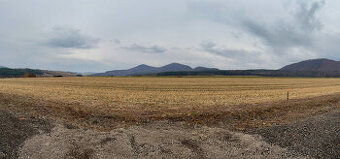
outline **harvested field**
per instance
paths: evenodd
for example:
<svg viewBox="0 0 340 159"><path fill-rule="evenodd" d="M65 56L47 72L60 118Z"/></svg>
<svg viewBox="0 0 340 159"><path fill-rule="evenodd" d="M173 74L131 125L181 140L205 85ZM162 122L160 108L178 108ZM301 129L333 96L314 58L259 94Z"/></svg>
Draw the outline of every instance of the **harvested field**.
<svg viewBox="0 0 340 159"><path fill-rule="evenodd" d="M205 119L212 121L219 121L215 118L230 116L237 119L252 120L256 118L271 117L281 113L299 110L304 112L313 111L321 105L328 105L324 103L335 103L339 102L340 84L340 79L330 78L273 78L251 77L187 77L183 78L169 77L119 77L115 78L93 77L72 77L68 78L40 78L0 79L0 102L9 109L16 110L24 110L34 116L42 114L51 116L57 119L75 120L90 125L96 125L105 126L105 122L112 126L112 121L133 122L147 122L151 120L169 119L178 120L191 120L199 122ZM286 103L287 89L290 89L290 102ZM301 102L308 98L313 100L312 104L305 104Z"/></svg>

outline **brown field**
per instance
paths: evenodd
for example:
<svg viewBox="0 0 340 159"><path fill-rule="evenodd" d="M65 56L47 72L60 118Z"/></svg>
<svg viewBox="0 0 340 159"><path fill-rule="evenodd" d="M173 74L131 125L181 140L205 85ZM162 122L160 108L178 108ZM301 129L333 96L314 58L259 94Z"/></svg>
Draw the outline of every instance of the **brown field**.
<svg viewBox="0 0 340 159"><path fill-rule="evenodd" d="M0 103L13 110L24 110L32 115L44 114L61 119L83 121L92 124L109 124L113 121L128 122L142 122L163 119L203 121L215 122L222 118L255 120L257 118L274 117L280 114L295 111L316 110L322 103L338 103L340 90L340 79L332 78L273 78L251 77L185 77L181 78L171 77L119 77L115 78L109 77L71 77L67 78L32 78L0 79ZM286 103L287 89L290 89L290 102ZM315 103L307 106L300 101Z"/></svg>

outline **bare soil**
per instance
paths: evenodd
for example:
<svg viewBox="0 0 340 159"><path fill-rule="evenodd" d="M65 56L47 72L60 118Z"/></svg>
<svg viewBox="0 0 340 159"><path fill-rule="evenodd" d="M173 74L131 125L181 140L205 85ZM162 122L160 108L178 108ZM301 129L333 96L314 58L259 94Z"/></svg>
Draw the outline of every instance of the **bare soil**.
<svg viewBox="0 0 340 159"><path fill-rule="evenodd" d="M304 120L291 123L283 125L264 128L251 130L247 133L257 134L261 135L268 143L274 144L302 154L306 156L317 158L340 158L340 109L338 108L326 113L309 118Z"/></svg>
<svg viewBox="0 0 340 159"><path fill-rule="evenodd" d="M10 159L19 157L17 153L19 148L21 147L23 142L34 135L51 132L50 131L53 127L50 122L45 119L37 118L33 118L21 115L11 113L2 109L0 105L0 159Z"/></svg>
<svg viewBox="0 0 340 159"><path fill-rule="evenodd" d="M112 158L340 158L339 143L340 112L338 96L328 98L322 97L310 99L309 102L293 101L285 107L295 104L299 105L295 112L283 111L275 106L269 111L265 109L254 114L253 118L244 120L241 113L239 118L229 118L222 120L220 126L213 124L208 126L209 122L197 123L187 120L171 120L149 121L132 126L127 126L104 131L96 128L77 126L71 122L47 119L43 116L34 116L28 111L9 111L8 106L4 107L0 105L0 159L25 158L57 158L81 159ZM304 112L297 118L296 113ZM279 113L273 118L273 112Z"/></svg>
<svg viewBox="0 0 340 159"><path fill-rule="evenodd" d="M48 159L79 158L104 159L117 158L195 158L289 158L301 158L301 156L291 153L286 149L279 146L271 145L263 141L260 136L233 132L224 129L196 126L198 127L187 127L179 123L173 124L164 121L150 124L143 126L134 126L127 128L116 129L109 132L100 132L91 130L77 129L67 129L60 125L56 126L50 133L38 135L26 140L19 152L19 159L43 158Z"/></svg>
<svg viewBox="0 0 340 159"><path fill-rule="evenodd" d="M284 125L258 129L249 130L249 134L234 132L221 128L193 125L183 122L158 121L142 125L115 129L109 132L102 132L95 130L79 128L74 126L57 123L44 119L30 118L15 114L10 113L0 109L1 131L0 135L1 147L0 158L73 158L77 159L92 158L339 158L339 109L335 109L307 119Z"/></svg>

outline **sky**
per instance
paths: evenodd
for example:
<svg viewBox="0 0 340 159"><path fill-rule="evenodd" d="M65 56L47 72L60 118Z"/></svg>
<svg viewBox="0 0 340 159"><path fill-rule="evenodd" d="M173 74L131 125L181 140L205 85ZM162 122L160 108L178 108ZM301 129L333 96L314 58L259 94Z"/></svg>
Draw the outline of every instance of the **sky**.
<svg viewBox="0 0 340 159"><path fill-rule="evenodd" d="M102 72L110 70L125 69L141 64L160 66L175 62L189 65L193 67L202 66L223 69L277 69L291 63L313 58L327 58L340 61L340 0L193 0L58 0L0 0L0 66L15 68L28 68L80 72Z"/></svg>

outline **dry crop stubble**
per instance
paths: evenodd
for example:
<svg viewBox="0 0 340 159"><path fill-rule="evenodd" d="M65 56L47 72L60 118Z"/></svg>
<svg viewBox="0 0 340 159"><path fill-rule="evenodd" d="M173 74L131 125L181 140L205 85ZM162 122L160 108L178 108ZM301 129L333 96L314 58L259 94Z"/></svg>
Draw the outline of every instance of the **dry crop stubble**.
<svg viewBox="0 0 340 159"><path fill-rule="evenodd" d="M84 118L93 117L112 118L116 120L136 122L140 120L150 119L166 119L196 116L214 116L214 113L218 114L222 111L230 113L240 111L241 105L248 105L247 109L252 109L250 105L257 105L263 103L272 103L281 102L286 100L286 91L290 88L290 98L294 100L310 98L340 93L340 79L334 78L277 78L243 77L184 77L186 78L164 77L74 77L70 78L34 78L0 79L0 85L1 103L10 103L26 109L30 109L39 110L42 114L45 110L49 115L64 118ZM253 109L260 109L258 106Z"/></svg>

